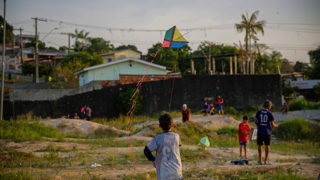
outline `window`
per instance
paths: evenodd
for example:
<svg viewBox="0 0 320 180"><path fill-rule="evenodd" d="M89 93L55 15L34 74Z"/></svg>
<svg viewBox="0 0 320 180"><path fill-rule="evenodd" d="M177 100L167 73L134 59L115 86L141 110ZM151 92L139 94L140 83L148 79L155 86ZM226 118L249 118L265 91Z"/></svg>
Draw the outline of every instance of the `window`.
<svg viewBox="0 0 320 180"><path fill-rule="evenodd" d="M108 62L112 62L112 59L110 58L109 57Z"/></svg>

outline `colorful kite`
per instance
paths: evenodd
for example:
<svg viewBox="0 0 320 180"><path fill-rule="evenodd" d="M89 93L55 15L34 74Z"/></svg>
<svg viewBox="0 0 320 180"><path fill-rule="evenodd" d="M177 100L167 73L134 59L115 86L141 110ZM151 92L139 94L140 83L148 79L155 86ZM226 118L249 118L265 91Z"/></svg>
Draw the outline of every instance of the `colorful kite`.
<svg viewBox="0 0 320 180"><path fill-rule="evenodd" d="M162 47L169 47L176 48L180 48L187 44L188 42L181 34L176 27L177 26L173 26L173 27L166 31Z"/></svg>

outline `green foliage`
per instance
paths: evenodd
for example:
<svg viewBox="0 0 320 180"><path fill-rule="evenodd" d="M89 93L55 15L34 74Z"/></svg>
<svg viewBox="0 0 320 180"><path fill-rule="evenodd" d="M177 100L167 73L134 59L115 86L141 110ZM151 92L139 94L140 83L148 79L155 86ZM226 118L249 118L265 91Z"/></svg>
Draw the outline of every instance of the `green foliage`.
<svg viewBox="0 0 320 180"><path fill-rule="evenodd" d="M313 79L320 79L320 45L317 49L309 51L308 53L310 57L310 62L312 66L312 69L310 74L310 78Z"/></svg>
<svg viewBox="0 0 320 180"><path fill-rule="evenodd" d="M293 98L295 93L298 89L298 87L292 87L289 85L285 85L282 90L283 94L286 98Z"/></svg>
<svg viewBox="0 0 320 180"><path fill-rule="evenodd" d="M39 140L41 140L43 137L56 138L60 139L65 137L68 136L59 132L59 131L48 126L43 125L36 121L32 122L25 120L11 120L9 121L0 121L0 139L9 139L15 141Z"/></svg>
<svg viewBox="0 0 320 180"><path fill-rule="evenodd" d="M6 40L5 38L6 43L12 43L14 39L14 35L13 30L14 29L12 25L10 25L6 20ZM4 20L2 16L0 16L0 43L3 43L3 24Z"/></svg>
<svg viewBox="0 0 320 180"><path fill-rule="evenodd" d="M62 62L61 61L61 66L63 67L67 67L71 69L74 72L78 71L86 67L97 65L102 63L103 61L102 57L97 55L97 54L90 55L88 52L78 52L80 53L76 53L66 56Z"/></svg>
<svg viewBox="0 0 320 180"><path fill-rule="evenodd" d="M289 103L289 110L294 111L294 110L298 110L315 109L320 109L320 102L309 102L303 98L298 98L294 100Z"/></svg>
<svg viewBox="0 0 320 180"><path fill-rule="evenodd" d="M234 127L225 126L217 130L216 131L217 134L220 135L225 134L223 135L237 136L238 132L238 129Z"/></svg>
<svg viewBox="0 0 320 180"><path fill-rule="evenodd" d="M129 44L127 45L121 45L116 48L116 50L120 50L129 49L136 51L138 51L137 47L135 45L131 45Z"/></svg>
<svg viewBox="0 0 320 180"><path fill-rule="evenodd" d="M26 48L33 47L31 48L35 48L35 44L36 42L35 38L32 38L30 42L26 43ZM42 50L47 49L46 46L46 45L43 41L39 40L38 41L38 48Z"/></svg>
<svg viewBox="0 0 320 180"><path fill-rule="evenodd" d="M40 77L44 76L48 76L52 74L55 70L54 69L56 68L52 67L48 67L47 65L39 64L39 75ZM35 70L35 64L31 63L23 63L21 69L22 67L22 73L25 75L30 75L34 74Z"/></svg>
<svg viewBox="0 0 320 180"><path fill-rule="evenodd" d="M107 41L102 38L88 38L88 40L90 44L86 47L85 46L85 50L86 50L91 54L96 53L101 54L107 52L111 50L113 50L113 45L109 43L111 42L109 41Z"/></svg>
<svg viewBox="0 0 320 180"><path fill-rule="evenodd" d="M120 93L117 99L117 103L116 107L117 109L120 114L126 114L131 108L134 102L131 100L130 99L136 90L132 88L125 91L120 92ZM135 109L134 112L138 115L142 108L142 104L141 103L143 98L141 94L139 92L137 95L138 97L136 101Z"/></svg>
<svg viewBox="0 0 320 180"><path fill-rule="evenodd" d="M232 46L230 46L222 44L217 44L209 42L201 42L196 51L192 52L191 56L194 57L204 57L204 56L208 57L209 53L210 45L211 47L211 56L217 56L231 54L235 54L239 53L238 49ZM229 66L230 61L229 57L221 57L217 58L218 57L215 58L216 72L226 72ZM207 58L201 58L203 59L198 59L194 61L195 71L196 69L197 74L207 74Z"/></svg>
<svg viewBox="0 0 320 180"><path fill-rule="evenodd" d="M274 130L275 135L279 138L283 140L296 140L294 141L303 140L307 140L320 142L319 132L320 130L320 126L314 124L309 122L302 119L294 119L292 120L283 122L283 123L279 125L279 127Z"/></svg>

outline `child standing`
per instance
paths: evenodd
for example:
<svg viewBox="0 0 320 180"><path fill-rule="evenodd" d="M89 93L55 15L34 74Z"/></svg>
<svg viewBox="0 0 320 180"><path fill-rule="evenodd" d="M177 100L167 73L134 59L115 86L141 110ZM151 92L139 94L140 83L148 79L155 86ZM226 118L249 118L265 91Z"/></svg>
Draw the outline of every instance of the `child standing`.
<svg viewBox="0 0 320 180"><path fill-rule="evenodd" d="M239 136L240 152L240 157L242 157L242 149L244 149L245 157L246 159L247 157L247 150L248 136L250 133L251 129L248 123L248 118L249 117L245 116L244 115L243 120L239 125Z"/></svg>
<svg viewBox="0 0 320 180"><path fill-rule="evenodd" d="M188 109L186 104L183 104L182 109L183 107L182 112L182 121L185 122L190 120L190 110Z"/></svg>
<svg viewBox="0 0 320 180"><path fill-rule="evenodd" d="M159 119L159 126L163 129L163 133L159 134L152 139L147 145L144 150L145 155L151 162L152 160L153 165L156 169L157 175L157 180L182 180L182 167L180 155L179 146L181 146L181 141L179 135L170 131L174 127L173 118L168 114L162 114ZM156 158L152 155L151 151L156 151Z"/></svg>

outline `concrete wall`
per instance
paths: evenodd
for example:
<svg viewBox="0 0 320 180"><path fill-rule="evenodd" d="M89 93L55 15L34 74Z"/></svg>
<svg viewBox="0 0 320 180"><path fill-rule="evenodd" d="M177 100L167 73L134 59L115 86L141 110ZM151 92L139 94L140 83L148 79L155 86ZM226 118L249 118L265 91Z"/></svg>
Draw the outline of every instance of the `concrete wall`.
<svg viewBox="0 0 320 180"><path fill-rule="evenodd" d="M218 75L216 76L187 76L180 78L151 82L145 82L142 86L141 93L143 97L142 108L143 114L149 114L155 112L159 112L163 110L169 110L170 100L172 91L171 110L180 110L183 103L187 103L192 112L200 110L202 106L205 97L215 97L220 94L225 100L225 106L232 106L239 109L249 106L261 106L265 99L270 99L273 103L275 108L281 107L281 83L279 75ZM56 101L37 101L33 102L27 101L15 101L14 104L6 102L4 113L6 118L13 116L13 112L16 114L24 114L28 112L32 112L36 115L46 117L60 117L80 111L81 107L86 104L92 108L94 117L113 117L118 115L116 107L119 94L130 88L136 88L136 84L122 85L113 87L109 87L80 94L69 96L65 96Z"/></svg>

